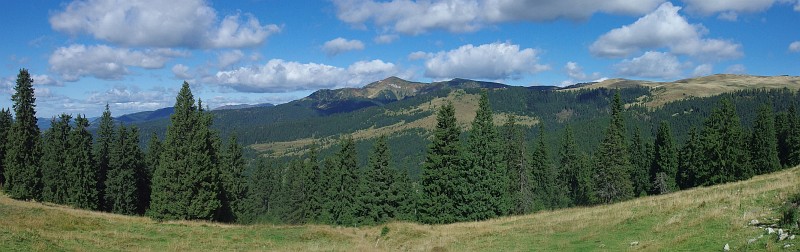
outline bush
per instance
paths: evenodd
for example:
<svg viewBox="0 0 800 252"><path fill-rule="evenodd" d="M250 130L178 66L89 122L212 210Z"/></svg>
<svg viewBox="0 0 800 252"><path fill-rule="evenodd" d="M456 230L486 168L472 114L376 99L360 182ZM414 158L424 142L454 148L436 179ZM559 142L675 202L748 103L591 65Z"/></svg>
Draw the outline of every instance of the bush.
<svg viewBox="0 0 800 252"><path fill-rule="evenodd" d="M780 225L787 228L796 229L798 228L798 224L800 220L800 193L797 193L790 196L780 209L781 216Z"/></svg>

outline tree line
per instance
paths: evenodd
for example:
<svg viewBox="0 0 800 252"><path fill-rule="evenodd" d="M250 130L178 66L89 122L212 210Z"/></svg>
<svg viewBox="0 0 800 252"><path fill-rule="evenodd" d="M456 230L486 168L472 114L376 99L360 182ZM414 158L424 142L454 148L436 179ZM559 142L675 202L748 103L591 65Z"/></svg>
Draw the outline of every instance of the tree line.
<svg viewBox="0 0 800 252"><path fill-rule="evenodd" d="M800 164L800 118L793 103L776 114L771 103L760 106L750 129L743 126L730 96L725 95L702 122L691 126L685 142L675 142L671 122L658 122L651 141L636 128L626 127L626 109L617 90L611 101L609 121L599 144L590 152L583 151L571 125L567 124L557 149L551 151L544 123L540 123L533 142L526 140L525 127L512 115L500 126L496 127L487 92L481 92L478 110L469 130L464 133L456 123L454 104L447 103L438 108L435 125L418 180L412 181L406 172L393 166L386 136L380 136L373 146L366 165L359 165L354 139L344 136L333 155L320 157L319 146L315 145L301 158L283 162L262 158L246 161L234 136L223 144L217 131L211 130L212 117L194 97L185 81L176 99L175 108L162 143L154 133L143 151L138 144L139 132L135 127L115 125L106 106L95 140L87 130L88 120L79 114L74 120L67 114L53 119L51 128L41 134L36 126L32 80L24 68L18 76L13 110L0 110L0 136L7 140L0 150L2 161L0 183L7 194L15 199L33 199L116 213L145 215L158 219L199 219L231 222L316 223L351 226L378 224L392 219L436 223L482 220L499 216L525 214L541 210L619 202L639 196L669 193L682 189L736 181Z"/></svg>
<svg viewBox="0 0 800 252"><path fill-rule="evenodd" d="M100 120L96 138L88 131L89 120L81 114L73 120L71 115L63 114L52 119L50 128L41 134L36 122L33 80L25 68L18 74L13 97L13 110L0 109L0 137L4 140L0 148L0 185L7 195L15 199L34 200L70 205L79 208L131 215L145 215L158 219L199 219L223 221L235 221L242 212L244 172L241 148L233 137L227 144L222 144L217 132L210 129L212 118L203 108L200 99L195 103L188 84L184 83L176 99L175 110L163 144L154 133L143 151L139 144L140 134L138 128L115 125L107 104Z"/></svg>

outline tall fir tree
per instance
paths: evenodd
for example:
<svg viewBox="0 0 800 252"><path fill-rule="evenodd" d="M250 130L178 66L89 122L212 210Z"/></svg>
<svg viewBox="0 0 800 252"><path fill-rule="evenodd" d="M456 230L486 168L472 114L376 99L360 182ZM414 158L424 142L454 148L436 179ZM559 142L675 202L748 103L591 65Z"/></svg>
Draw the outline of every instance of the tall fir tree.
<svg viewBox="0 0 800 252"><path fill-rule="evenodd" d="M678 154L674 144L672 132L670 126L666 121L662 121L659 126L654 143L654 155L650 171L650 181L652 181L652 188L651 192L655 194L662 194L675 191L677 188L676 178L678 177Z"/></svg>
<svg viewBox="0 0 800 252"><path fill-rule="evenodd" d="M392 173L394 177L390 185L387 200L390 209L395 209L391 218L395 220L416 221L416 216L417 202L415 196L417 187L411 180L407 171L396 170Z"/></svg>
<svg viewBox="0 0 800 252"><path fill-rule="evenodd" d="M241 223L254 223L266 219L274 204L274 191L277 186L275 178L275 173L265 158L258 158L255 163L255 167L253 167L253 173L249 176L247 189L248 190L244 205L243 207L245 210L238 220Z"/></svg>
<svg viewBox="0 0 800 252"><path fill-rule="evenodd" d="M749 155L745 146L745 139L739 118L734 106L729 98L723 98L705 121L701 140L703 144L702 156L704 157L703 163L706 168L703 168L703 177L698 177L698 181L701 181L702 185L710 185L730 182L748 178L753 175L749 165L748 157Z"/></svg>
<svg viewBox="0 0 800 252"><path fill-rule="evenodd" d="M113 119L108 104L106 104L105 109L101 116L97 131L97 137L94 145L94 151L93 155L96 162L98 171L97 176L97 191L100 202L100 210L109 211L109 206L105 201L105 188L107 175L109 168L110 151L114 138L114 132L115 132Z"/></svg>
<svg viewBox="0 0 800 252"><path fill-rule="evenodd" d="M78 115L75 120L75 126L72 130L69 136L69 148L66 153L66 162L68 165L68 177L72 180L68 184L68 190L67 203L79 208L94 210L99 210L100 206L99 194L97 190L98 168L93 156L92 135L88 130L89 122L85 116Z"/></svg>
<svg viewBox="0 0 800 252"><path fill-rule="evenodd" d="M382 223L394 217L397 211L396 206L391 200L390 190L394 182L395 177L394 170L390 167L390 153L386 136L382 135L377 140L369 157L369 162L364 173L364 177L361 184L362 186L359 198L362 203L362 223L369 224Z"/></svg>
<svg viewBox="0 0 800 252"><path fill-rule="evenodd" d="M61 114L57 120L54 116L51 121L51 126L43 135L43 153L41 161L42 177L42 200L58 204L62 204L66 203L67 191L67 184L73 179L67 176L67 171L68 167L64 153L70 149L69 142L69 137L71 130L71 116L66 114Z"/></svg>
<svg viewBox="0 0 800 252"><path fill-rule="evenodd" d="M540 124L538 140L531 161L532 169L532 176L536 182L534 189L534 194L539 205L537 209L553 209L565 207L569 204L569 191L568 187L559 177L558 171L552 163L550 159L549 152L547 148L544 131L544 126Z"/></svg>
<svg viewBox="0 0 800 252"><path fill-rule="evenodd" d="M566 184L569 189L569 197L573 205L584 205L589 203L583 200L586 192L582 191L582 185L580 184L581 178L580 178L582 167L579 159L580 155L577 147L577 143L573 134L574 134L570 125L566 125L559 152L559 162L563 171L567 177Z"/></svg>
<svg viewBox="0 0 800 252"><path fill-rule="evenodd" d="M800 116L797 111L795 103L792 103L788 111L787 120L788 128L786 132L786 162L789 167L800 165Z"/></svg>
<svg viewBox="0 0 800 252"><path fill-rule="evenodd" d="M791 129L789 125L789 117L790 113L786 111L782 111L775 114L775 127L777 138L777 142L778 154L780 162L783 167L790 167L788 160L789 154L789 135Z"/></svg>
<svg viewBox="0 0 800 252"><path fill-rule="evenodd" d="M634 194L641 196L647 195L651 187L651 181L649 178L652 157L651 159L650 154L646 144L641 135L639 128L638 127L633 130L633 137L632 142L629 148L629 152L631 156L631 179L634 189Z"/></svg>
<svg viewBox="0 0 800 252"><path fill-rule="evenodd" d="M463 202L456 202L463 217L468 220L482 220L507 214L511 203L508 194L508 176L505 164L502 159L502 154L498 141L498 135L493 122L493 116L486 91L483 91L480 97L478 110L469 133L465 158L466 166L461 170L460 174L467 183L460 185L461 192L465 198Z"/></svg>
<svg viewBox="0 0 800 252"><path fill-rule="evenodd" d="M781 167L778 151L777 135L775 129L773 111L771 105L763 105L759 108L757 117L754 123L749 145L750 149L751 163L750 165L757 174L762 174L778 171Z"/></svg>
<svg viewBox="0 0 800 252"><path fill-rule="evenodd" d="M0 110L0 189L5 184L4 169L5 165L3 161L5 159L7 147L6 142L8 141L8 137L11 126L13 122L13 118L11 114L10 110L4 108Z"/></svg>
<svg viewBox="0 0 800 252"><path fill-rule="evenodd" d="M40 134L35 113L35 102L33 81L27 69L21 69L17 77L16 84L14 88L15 92L12 96L13 107L15 118L11 126L6 144L7 148L4 160L5 191L12 199L40 199L42 186L41 181L41 169L39 163L41 157Z"/></svg>
<svg viewBox="0 0 800 252"><path fill-rule="evenodd" d="M594 185L594 194L598 203L610 203L628 199L633 197L633 188L629 174L631 167L625 139L625 133L623 117L623 105L621 101L619 90L617 90L614 96L611 106L611 114L612 120L599 147L595 155L595 168L593 177Z"/></svg>
<svg viewBox="0 0 800 252"><path fill-rule="evenodd" d="M212 118L208 113L198 108L201 104L196 105L188 83L184 82L177 98L167 131L163 149L158 166L153 175L151 201L148 215L157 219L201 219L212 220L221 204L219 197L219 172L215 162L216 158L214 133L210 129Z"/></svg>
<svg viewBox="0 0 800 252"><path fill-rule="evenodd" d="M699 180L700 179L709 177L708 172L703 169L707 168L704 164L703 149L699 134L697 128L693 127L689 131L688 137L680 152L679 159L678 175L677 182L681 189L687 189L702 184Z"/></svg>
<svg viewBox="0 0 800 252"><path fill-rule="evenodd" d="M308 207L310 211L308 215L307 222L319 222L323 221L322 214L325 201L325 191L327 182L323 177L323 172L322 167L319 162L319 154L318 145L316 142L309 148L308 156L305 160L304 165L307 166L307 170L311 171L310 183L311 190L308 199Z"/></svg>
<svg viewBox="0 0 800 252"><path fill-rule="evenodd" d="M138 131L134 129L129 129L125 125L120 125L113 137L113 141L110 147L109 160L109 168L105 185L106 191L104 197L108 207L107 210L114 213L132 215L139 212L138 188L136 180L137 170L140 170L143 165L141 152L138 146Z"/></svg>
<svg viewBox="0 0 800 252"><path fill-rule="evenodd" d="M340 145L340 149L336 154L334 161L328 169L332 168L328 191L329 202L326 208L330 216L330 223L335 225L352 226L357 225L357 218L356 214L360 206L360 202L355 198L358 196L360 179L358 172L357 157L354 140L348 136L341 140Z"/></svg>
<svg viewBox="0 0 800 252"><path fill-rule="evenodd" d="M137 173L137 177L138 205L139 214L145 214L149 208L150 204L150 198L152 193L151 189L152 183L153 173L159 163L159 160L163 147L156 133L154 131L150 137L146 146L146 150L143 154L143 164Z"/></svg>
<svg viewBox="0 0 800 252"><path fill-rule="evenodd" d="M512 201L510 213L515 214L523 214L533 212L533 180L530 168L527 161L526 155L527 155L523 132L517 122L516 116L512 114L508 116L507 120L503 127L504 159L507 169L509 180L509 195ZM571 170L565 170L570 175Z"/></svg>
<svg viewBox="0 0 800 252"><path fill-rule="evenodd" d="M284 221L291 224L299 224L306 223L311 217L310 203L309 198L313 189L311 179L312 174L311 167L305 165L304 160L294 159L287 166L284 180L285 182L283 195L285 199L286 208L284 214Z"/></svg>
<svg viewBox="0 0 800 252"><path fill-rule="evenodd" d="M322 223L331 224L335 222L333 211L335 205L334 198L337 195L338 191L334 189L340 187L339 183L340 183L341 172L337 163L335 155L326 157L323 161L323 166L320 183L321 187L322 195L320 204L321 208L320 214L317 219L317 221Z"/></svg>
<svg viewBox="0 0 800 252"><path fill-rule="evenodd" d="M421 194L418 202L419 220L424 223L448 223L460 220L456 205L457 201L462 200L455 189L463 183L457 173L463 165L459 136L461 132L456 122L454 105L449 101L439 109L437 116L437 122L432 142L429 146L423 166L420 180L421 188Z"/></svg>
<svg viewBox="0 0 800 252"><path fill-rule="evenodd" d="M243 206L247 191L247 187L245 173L245 163L242 152L242 147L239 145L235 136L231 136L224 148L221 155L220 166L220 173L223 191L221 199L223 206L221 215L218 219L225 221L236 222L244 212Z"/></svg>

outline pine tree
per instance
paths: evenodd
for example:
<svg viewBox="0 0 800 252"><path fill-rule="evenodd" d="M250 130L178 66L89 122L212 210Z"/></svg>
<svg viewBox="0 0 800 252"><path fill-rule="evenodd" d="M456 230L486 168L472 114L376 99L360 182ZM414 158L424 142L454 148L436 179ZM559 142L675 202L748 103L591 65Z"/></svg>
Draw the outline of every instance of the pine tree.
<svg viewBox="0 0 800 252"><path fill-rule="evenodd" d="M392 168L389 167L390 163L390 153L388 147L386 136L382 135L377 140L369 157L369 163L364 174L365 176L361 183L362 187L359 199L362 203L362 213L360 216L363 224L369 224L382 223L394 217L397 210L396 205L390 202L390 189L394 182L395 175Z"/></svg>
<svg viewBox="0 0 800 252"><path fill-rule="evenodd" d="M531 176L530 166L528 165L526 157L526 151L523 133L516 121L516 117L513 114L508 116L507 120L503 127L504 131L503 141L504 141L504 159L507 169L509 180L509 194L512 201L510 212L514 214L525 214L533 211L533 180ZM572 170L565 170L566 174L571 175Z"/></svg>
<svg viewBox="0 0 800 252"><path fill-rule="evenodd" d="M697 128L690 128L688 139L681 150L679 158L679 163L678 180L677 182L681 189L687 189L702 184L701 179L709 177L708 173L703 169L707 167L703 163L703 148Z"/></svg>
<svg viewBox="0 0 800 252"><path fill-rule="evenodd" d="M406 171L394 170L392 182L390 185L387 200L389 204L389 209L395 209L391 218L395 220L416 221L416 205L417 203L414 196L416 187L411 181L407 172Z"/></svg>
<svg viewBox="0 0 800 252"><path fill-rule="evenodd" d="M0 187L3 187L4 183L5 183L4 170L5 165L3 160L4 160L6 155L6 151L8 147L6 144L11 126L13 122L13 119L9 109L0 109Z"/></svg>
<svg viewBox="0 0 800 252"><path fill-rule="evenodd" d="M789 167L800 165L800 116L798 116L794 102L790 107L788 111L787 123L788 129L786 132L786 161Z"/></svg>
<svg viewBox="0 0 800 252"><path fill-rule="evenodd" d="M460 174L467 183L460 186L465 200L457 203L464 218L468 220L481 220L507 214L510 207L510 199L508 195L508 177L505 165L502 159L502 154L499 148L498 137L493 121L493 116L485 90L481 95L477 114L472 124L468 140L465 158L466 165Z"/></svg>
<svg viewBox="0 0 800 252"><path fill-rule="evenodd" d="M334 177L334 181L331 189L335 191L331 194L333 203L332 213L333 223L337 225L352 226L357 224L357 218L356 213L360 207L357 198L359 190L360 177L358 175L359 168L357 162L357 155L354 140L350 136L343 138L340 144L340 149L336 156L336 165L338 172L338 176Z"/></svg>
<svg viewBox="0 0 800 252"><path fill-rule="evenodd" d="M283 220L288 223L293 224L301 224L310 220L311 212L309 201L312 189L311 180L312 172L310 166L306 166L303 160L297 160L297 159L290 162L287 166L285 178L284 192L283 193L286 198L286 207ZM354 194L353 197L358 196Z"/></svg>
<svg viewBox="0 0 800 252"><path fill-rule="evenodd" d="M323 223L330 224L335 223L334 212L334 208L336 203L334 199L337 195L339 191L334 189L342 186L339 184L341 180L340 178L342 173L339 169L338 162L335 155L324 158L323 162L324 166L321 177L320 184L323 196L320 203L321 208L320 215L317 220Z"/></svg>
<svg viewBox="0 0 800 252"><path fill-rule="evenodd" d="M654 155L650 172L650 177L653 184L652 192L655 194L662 194L675 191L677 188L676 178L678 177L678 155L674 145L673 137L669 125L665 120L660 124L654 144Z"/></svg>
<svg viewBox="0 0 800 252"><path fill-rule="evenodd" d="M215 135L210 129L212 121L211 115L195 106L194 98L189 88L189 84L185 82L178 94L164 144L164 149L159 161L159 165L153 174L151 201L149 215L157 219L212 219L221 205L219 198L219 173L216 162ZM198 102L198 107L203 105Z"/></svg>
<svg viewBox="0 0 800 252"><path fill-rule="evenodd" d="M773 111L772 106L764 105L759 108L757 117L754 123L753 131L750 140L750 146L751 166L759 174L763 174L773 172L779 170L781 166L778 152L777 135L775 131Z"/></svg>
<svg viewBox="0 0 800 252"><path fill-rule="evenodd" d="M41 155L40 134L35 113L35 103L34 90L32 85L33 80L26 69L21 69L17 77L16 83L12 97L15 119L8 133L6 156L4 160L5 192L13 199L39 199L41 195L41 170L39 164Z"/></svg>
<svg viewBox="0 0 800 252"><path fill-rule="evenodd" d="M309 151L309 154L305 161L304 165L307 166L307 170L311 171L310 184L311 189L307 204L310 211L306 222L319 222L323 221L323 215L325 200L326 181L323 177L323 172L322 167L319 163L319 153L317 143L313 143Z"/></svg>
<svg viewBox="0 0 800 252"><path fill-rule="evenodd" d="M130 136L136 134L138 137L138 132L134 130L129 130L124 125L120 125L117 131L114 135L109 155L109 169L107 173L106 186L105 201L108 207L107 210L114 213L130 215L136 214L139 210L139 201L137 197L139 194L136 181L136 172L142 164L141 161L141 153L138 147L138 138Z"/></svg>
<svg viewBox="0 0 800 252"><path fill-rule="evenodd" d="M97 191L100 202L100 210L109 211L110 207L105 201L105 189L107 174L109 169L110 149L113 142L114 134L114 125L108 103L106 104L105 109L100 119L97 134L96 142L94 145L94 151L93 155L98 166L97 181Z"/></svg>
<svg viewBox="0 0 800 252"><path fill-rule="evenodd" d="M92 135L87 129L89 125L88 119L81 115L78 115L75 120L75 126L70 133L69 138L69 145L70 147L66 153L67 157L66 162L68 165L68 176L71 180L68 184L67 204L80 208L94 210L99 210L100 206L99 194L97 190L98 167L97 167L93 156Z"/></svg>
<svg viewBox="0 0 800 252"><path fill-rule="evenodd" d="M716 108L712 112L705 122L702 135L703 151L704 176L697 179L704 185L710 185L729 182L749 178L752 174L747 158L749 155L745 147L745 140L743 132L741 128L738 115L733 104L728 98L724 98Z"/></svg>
<svg viewBox="0 0 800 252"><path fill-rule="evenodd" d="M647 195L647 194L651 187L651 181L649 176L651 164L651 159L649 152L638 128L636 128L633 133L634 133L631 145L629 149L631 157L632 168L631 173L631 179L634 189L634 194L641 196Z"/></svg>
<svg viewBox="0 0 800 252"><path fill-rule="evenodd" d="M789 115L791 114L786 111L783 111L776 114L775 119L775 127L777 138L778 153L780 162L783 167L790 167L788 158L790 152L789 141L788 141L791 129L789 125Z"/></svg>
<svg viewBox="0 0 800 252"><path fill-rule="evenodd" d="M51 121L51 128L45 131L43 138L43 153L41 161L42 177L42 200L58 204L62 204L66 203L67 191L67 185L72 179L67 176L67 167L65 152L70 149L69 142L71 116L63 113L57 120L54 116Z"/></svg>
<svg viewBox="0 0 800 252"><path fill-rule="evenodd" d="M426 158L423 166L420 180L421 188L421 195L418 203L419 220L424 223L448 223L460 220L456 206L457 201L461 200L457 194L456 188L463 183L457 173L463 164L461 157L461 149L459 141L460 130L456 124L455 109L450 101L439 109L437 116L437 123L434 133L434 138L429 146Z"/></svg>
<svg viewBox="0 0 800 252"><path fill-rule="evenodd" d="M243 208L245 209L242 215L238 220L241 223L254 223L267 217L268 213L270 213L274 200L273 193L276 187L275 173L268 162L263 158L258 158L256 162L253 172L248 178L247 194Z"/></svg>
<svg viewBox="0 0 800 252"><path fill-rule="evenodd" d="M239 145L235 136L231 136L221 155L220 170L223 192L221 201L223 205L223 215L218 219L222 220L234 222L238 220L244 211L243 206L243 202L247 192L246 178L244 174L245 166L241 147Z"/></svg>
<svg viewBox="0 0 800 252"><path fill-rule="evenodd" d="M575 139L570 125L566 125L559 154L560 165L563 172L567 177L566 182L569 192L569 197L573 205L581 205L588 204L588 202L582 201L582 193L580 181L581 166L579 158L579 153L577 149L577 143Z"/></svg>
<svg viewBox="0 0 800 252"><path fill-rule="evenodd" d="M162 152L163 147L156 133L152 133L150 139L148 140L146 152L143 153L144 162L137 174L138 204L139 214L145 214L149 208L150 204L150 199L152 192L151 190L153 174L154 170L158 167L160 155Z"/></svg>
<svg viewBox="0 0 800 252"><path fill-rule="evenodd" d="M569 204L569 193L567 185L563 183L563 180L559 179L559 175L557 170L550 160L549 152L544 137L544 126L540 124L539 131L539 135L536 148L533 152L533 156L531 160L531 166L532 176L536 182L534 189L534 194L539 205L538 209L553 209L565 207Z"/></svg>
<svg viewBox="0 0 800 252"><path fill-rule="evenodd" d="M629 172L631 167L625 139L625 132L623 120L623 106L618 89L613 99L611 115L612 120L610 124L595 156L596 163L593 178L594 182L596 199L600 203L611 203L631 198L633 195L633 187L630 180Z"/></svg>

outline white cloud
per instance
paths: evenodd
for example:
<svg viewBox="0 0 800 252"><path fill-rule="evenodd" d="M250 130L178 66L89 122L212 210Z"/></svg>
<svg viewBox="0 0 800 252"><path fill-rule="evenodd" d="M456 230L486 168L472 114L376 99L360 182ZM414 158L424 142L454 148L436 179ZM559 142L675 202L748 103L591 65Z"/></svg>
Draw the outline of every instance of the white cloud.
<svg viewBox="0 0 800 252"><path fill-rule="evenodd" d="M218 66L221 68L226 68L231 65L239 63L245 56L245 54L240 50L231 50L233 51L228 51L220 53L219 52L218 59Z"/></svg>
<svg viewBox="0 0 800 252"><path fill-rule="evenodd" d="M570 0L548 1L504 0L440 0L420 1L394 0L386 2L379 2L371 0L334 0L337 10L337 15L339 19L355 26L363 26L371 20L376 26L406 34L418 34L437 29L453 32L471 32L488 25L502 22L521 21L528 21L541 22L559 19L584 20L599 12L612 14L635 15L640 15L650 11L664 0Z"/></svg>
<svg viewBox="0 0 800 252"><path fill-rule="evenodd" d="M725 71L725 73L732 74L746 74L747 72L747 70L745 66L741 64L736 64L728 67Z"/></svg>
<svg viewBox="0 0 800 252"><path fill-rule="evenodd" d="M322 49L325 53L331 56L334 56L341 53L349 51L358 50L364 50L364 44L359 40L348 40L340 37L335 39L325 42Z"/></svg>
<svg viewBox="0 0 800 252"><path fill-rule="evenodd" d="M421 52L423 51L418 51L409 54L408 57L409 60L417 60L429 58L433 56L431 53Z"/></svg>
<svg viewBox="0 0 800 252"><path fill-rule="evenodd" d="M393 42L400 37L398 35L390 34L388 35L381 35L374 38L374 42L380 44L388 44Z"/></svg>
<svg viewBox="0 0 800 252"><path fill-rule="evenodd" d="M669 53L661 52L647 51L642 56L631 59L624 60L614 66L618 74L626 76L650 78L668 79L680 77L683 73L684 65L679 61L677 57Z"/></svg>
<svg viewBox="0 0 800 252"><path fill-rule="evenodd" d="M300 90L311 90L329 88L353 87L362 85L394 75L408 75L393 64L377 60L356 62L346 68L314 63L303 63L273 59L263 65L244 67L228 71L221 71L204 79L204 82L226 86L242 92L270 93L279 92L288 92Z"/></svg>
<svg viewBox="0 0 800 252"><path fill-rule="evenodd" d="M696 77L701 76L707 76L712 74L713 72L713 65L709 64L703 64L696 66L694 70L693 71L692 76Z"/></svg>
<svg viewBox="0 0 800 252"><path fill-rule="evenodd" d="M477 47L469 44L447 52L442 51L434 54L425 62L425 76L433 78L469 78L499 80L504 79L515 79L520 78L525 74L532 74L547 70L549 66L538 64L538 51L530 48L520 50L519 45L504 43L493 43L491 44L484 44Z"/></svg>
<svg viewBox="0 0 800 252"><path fill-rule="evenodd" d="M49 20L53 29L73 35L88 34L96 38L120 45L131 46L209 48L237 48L257 46L263 44L269 36L280 31L280 27L273 24L261 25L257 18L250 14L226 16L220 19L214 9L204 0L177 0L169 1L147 0L76 0L66 5L64 9L52 14Z"/></svg>
<svg viewBox="0 0 800 252"><path fill-rule="evenodd" d="M34 80L33 85L50 86L63 86L62 82L55 79L50 76L46 75L38 75L34 74L30 76Z"/></svg>
<svg viewBox="0 0 800 252"><path fill-rule="evenodd" d="M89 46L81 45L71 45L68 47L60 47L51 55L48 61L51 71L57 73L65 81L76 81L85 76L90 76L101 79L110 80L118 80L129 73L128 67L138 67L146 69L158 69L163 67L167 61L174 57L185 56L186 54L179 51L168 49L156 49L138 50L114 48L104 45Z"/></svg>
<svg viewBox="0 0 800 252"><path fill-rule="evenodd" d="M773 4L781 2L790 2L795 0L788 1L786 0L682 0L687 6L687 11L704 15L708 15L716 13L730 13L747 12L751 13L764 11L772 6Z"/></svg>
<svg viewBox="0 0 800 252"><path fill-rule="evenodd" d="M790 44L788 48L790 52L800 52L800 41L795 41L791 43Z"/></svg>
<svg viewBox="0 0 800 252"><path fill-rule="evenodd" d="M176 79L187 80L194 78L189 73L189 67L182 64L175 64L171 69Z"/></svg>
<svg viewBox="0 0 800 252"><path fill-rule="evenodd" d="M566 63L564 68L567 74L570 79L579 81L594 80L601 78L601 74L599 72L595 72L591 74L586 74L583 69L578 63L570 61Z"/></svg>
<svg viewBox="0 0 800 252"><path fill-rule="evenodd" d="M651 13L646 15L630 25L626 25L612 30L598 38L590 47L590 51L595 55L603 57L625 57L643 50L652 49L669 48L672 53L682 55L688 55L707 60L717 60L738 58L742 56L741 45L725 40L702 38L708 32L705 27L699 24L689 24L686 19L677 13L681 8L667 2Z"/></svg>
<svg viewBox="0 0 800 252"><path fill-rule="evenodd" d="M734 22L732 21L737 21L738 17L738 15L737 13L732 11L727 11L729 12L724 12L719 15L718 17L719 19Z"/></svg>

